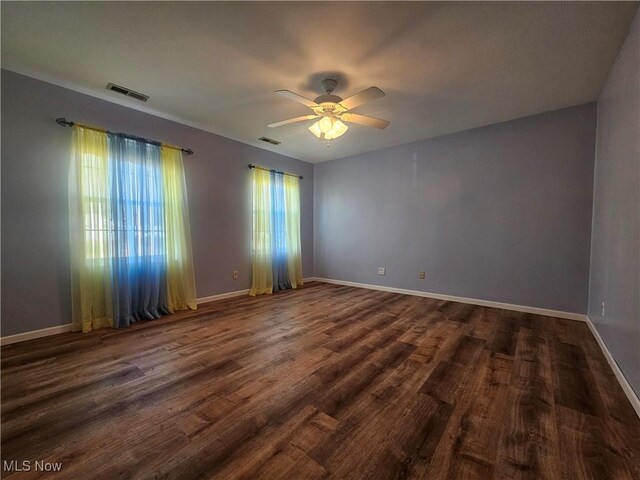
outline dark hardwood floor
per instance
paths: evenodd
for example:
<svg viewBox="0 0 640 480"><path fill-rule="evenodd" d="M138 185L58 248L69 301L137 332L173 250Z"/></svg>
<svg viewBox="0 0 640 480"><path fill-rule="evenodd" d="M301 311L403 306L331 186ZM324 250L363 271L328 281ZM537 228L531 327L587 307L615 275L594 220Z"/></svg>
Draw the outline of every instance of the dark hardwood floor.
<svg viewBox="0 0 640 480"><path fill-rule="evenodd" d="M640 422L585 323L436 300L312 282L300 290L253 298L239 297L203 305L198 310L119 330L102 330L88 334L64 334L2 347L2 460L62 462L61 473L35 471L35 462L29 472L4 472L2 477L83 479L140 478L196 479L409 479L640 479Z"/></svg>

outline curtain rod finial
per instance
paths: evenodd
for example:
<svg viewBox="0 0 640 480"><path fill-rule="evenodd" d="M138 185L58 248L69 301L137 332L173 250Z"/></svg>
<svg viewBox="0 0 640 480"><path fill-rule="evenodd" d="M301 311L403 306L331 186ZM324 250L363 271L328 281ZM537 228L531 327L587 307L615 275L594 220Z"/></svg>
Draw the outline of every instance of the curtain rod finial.
<svg viewBox="0 0 640 480"><path fill-rule="evenodd" d="M60 117L56 119L56 123L64 127L67 126L73 126L75 122L67 121L64 117Z"/></svg>

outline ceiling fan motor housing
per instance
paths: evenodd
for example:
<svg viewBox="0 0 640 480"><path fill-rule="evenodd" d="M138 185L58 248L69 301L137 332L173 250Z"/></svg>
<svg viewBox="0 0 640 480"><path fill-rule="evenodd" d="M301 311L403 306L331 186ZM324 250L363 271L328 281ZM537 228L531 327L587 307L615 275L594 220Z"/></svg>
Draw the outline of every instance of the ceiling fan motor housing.
<svg viewBox="0 0 640 480"><path fill-rule="evenodd" d="M332 94L337 85L337 80L328 78L321 81L322 88L325 92L325 94L315 98L314 102L319 106L315 107L311 108L317 115L328 116L333 116L338 115L346 111L339 103L344 99L340 97Z"/></svg>
<svg viewBox="0 0 640 480"><path fill-rule="evenodd" d="M343 100L342 99L341 97L334 95L322 95L320 96L315 98L314 102L318 104L327 103L338 103Z"/></svg>

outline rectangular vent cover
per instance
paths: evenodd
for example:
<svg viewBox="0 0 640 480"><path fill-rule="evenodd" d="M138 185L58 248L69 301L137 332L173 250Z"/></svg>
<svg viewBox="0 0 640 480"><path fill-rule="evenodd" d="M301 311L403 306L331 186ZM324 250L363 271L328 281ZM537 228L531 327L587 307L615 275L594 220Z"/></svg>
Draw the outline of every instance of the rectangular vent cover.
<svg viewBox="0 0 640 480"><path fill-rule="evenodd" d="M125 87L111 83L108 83L106 87L107 89L136 99L144 102L148 102L149 96L143 94L132 90L126 87Z"/></svg>
<svg viewBox="0 0 640 480"><path fill-rule="evenodd" d="M270 138L265 137L261 137L257 140L262 141L273 145L277 145L281 144L281 142Z"/></svg>

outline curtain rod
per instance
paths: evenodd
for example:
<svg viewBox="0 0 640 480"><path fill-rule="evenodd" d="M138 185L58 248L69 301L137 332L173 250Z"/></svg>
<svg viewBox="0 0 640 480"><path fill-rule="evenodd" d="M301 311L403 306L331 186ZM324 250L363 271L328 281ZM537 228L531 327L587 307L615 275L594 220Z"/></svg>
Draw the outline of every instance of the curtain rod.
<svg viewBox="0 0 640 480"><path fill-rule="evenodd" d="M273 172L274 173L290 176L296 177L302 180L304 177L300 175L295 174L286 172L273 169L270 169L262 167L252 164L248 164L248 168L251 169L256 169Z"/></svg>
<svg viewBox="0 0 640 480"><path fill-rule="evenodd" d="M67 121L64 117L56 118L56 123L64 127L68 126L69 127L77 126L83 128L100 132L117 135L151 144L160 144L160 146L177 150L184 152L187 155L191 155L194 153L192 149L187 149L172 145L163 143L148 139L128 134L116 132L112 132L105 129L90 126L82 124L72 121Z"/></svg>

